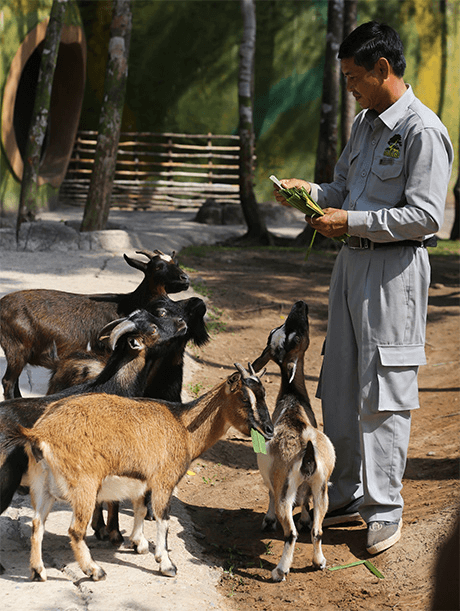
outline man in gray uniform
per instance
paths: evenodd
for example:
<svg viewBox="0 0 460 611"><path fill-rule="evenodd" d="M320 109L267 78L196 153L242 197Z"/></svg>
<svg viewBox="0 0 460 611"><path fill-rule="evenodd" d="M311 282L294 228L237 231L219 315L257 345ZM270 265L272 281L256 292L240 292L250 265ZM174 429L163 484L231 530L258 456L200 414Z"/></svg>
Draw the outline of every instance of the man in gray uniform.
<svg viewBox="0 0 460 611"><path fill-rule="evenodd" d="M394 28L372 21L355 29L340 45L339 57L348 88L363 109L355 119L350 138L335 168L334 181L329 184L314 184L298 179L281 180L282 187L304 186L324 210L325 216L306 220L324 236L337 237L346 233L350 236L337 257L330 284L328 326L318 394L322 401L324 430L335 446L337 458L330 491L329 511L324 522L325 526L350 522L362 517L368 526L366 550L372 554L383 551L398 541L401 535L403 504L401 492L410 434L411 410L419 407L417 377L419 366L425 364L424 350L430 266L426 247L442 225L446 195L453 161L453 149L446 129L436 115L419 101L403 79L406 64L401 40ZM277 201L286 203L279 192L275 190Z"/></svg>

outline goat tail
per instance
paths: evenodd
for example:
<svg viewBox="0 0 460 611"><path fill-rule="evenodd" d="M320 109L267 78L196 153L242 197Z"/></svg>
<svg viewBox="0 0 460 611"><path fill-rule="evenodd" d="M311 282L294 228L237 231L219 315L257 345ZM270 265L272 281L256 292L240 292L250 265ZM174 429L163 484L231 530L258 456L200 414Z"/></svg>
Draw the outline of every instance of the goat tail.
<svg viewBox="0 0 460 611"><path fill-rule="evenodd" d="M301 463L300 470L303 476L308 478L312 476L316 470L317 466L314 446L311 440L308 441L304 450Z"/></svg>
<svg viewBox="0 0 460 611"><path fill-rule="evenodd" d="M26 433L31 429L26 429L16 422L2 432L1 445L0 452L3 459L0 468L0 514L4 512L10 505L14 495L21 483L23 476L27 473L29 461L26 449L26 445L30 443Z"/></svg>
<svg viewBox="0 0 460 611"><path fill-rule="evenodd" d="M20 448L25 449L29 445L35 454L35 448L38 449L37 442L35 438L35 431L31 428L27 428L18 423L11 423L6 431L3 430L1 447L0 449L2 453L9 455L17 449Z"/></svg>

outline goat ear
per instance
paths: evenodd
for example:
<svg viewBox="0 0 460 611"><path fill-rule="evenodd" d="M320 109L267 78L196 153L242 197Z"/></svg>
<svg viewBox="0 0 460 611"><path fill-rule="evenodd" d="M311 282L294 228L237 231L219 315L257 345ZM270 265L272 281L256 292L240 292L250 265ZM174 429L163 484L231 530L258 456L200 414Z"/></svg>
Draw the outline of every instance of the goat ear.
<svg viewBox="0 0 460 611"><path fill-rule="evenodd" d="M228 384L230 389L230 392L234 392L237 391L240 386L241 378L242 377L240 373L236 372L230 376L227 381Z"/></svg>
<svg viewBox="0 0 460 611"><path fill-rule="evenodd" d="M261 370L270 360L271 359L270 348L267 346L262 353L257 359L253 361L252 366L255 372L257 372Z"/></svg>
<svg viewBox="0 0 460 611"><path fill-rule="evenodd" d="M147 268L147 264L141 261L136 260L129 257L125 254L123 255L125 260L130 266L135 268L144 273L146 273Z"/></svg>

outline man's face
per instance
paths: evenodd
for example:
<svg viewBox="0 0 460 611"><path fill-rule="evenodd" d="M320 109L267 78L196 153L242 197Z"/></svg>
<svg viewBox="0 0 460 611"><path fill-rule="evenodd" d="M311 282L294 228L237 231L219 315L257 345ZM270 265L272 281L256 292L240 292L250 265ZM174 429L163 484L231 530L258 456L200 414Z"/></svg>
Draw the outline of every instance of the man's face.
<svg viewBox="0 0 460 611"><path fill-rule="evenodd" d="M385 94L383 86L383 81L378 70L374 69L370 71L363 67L355 64L354 58L345 58L341 60L341 69L347 80L347 90L352 93L356 100L363 109L374 109L379 113L386 109L385 101Z"/></svg>

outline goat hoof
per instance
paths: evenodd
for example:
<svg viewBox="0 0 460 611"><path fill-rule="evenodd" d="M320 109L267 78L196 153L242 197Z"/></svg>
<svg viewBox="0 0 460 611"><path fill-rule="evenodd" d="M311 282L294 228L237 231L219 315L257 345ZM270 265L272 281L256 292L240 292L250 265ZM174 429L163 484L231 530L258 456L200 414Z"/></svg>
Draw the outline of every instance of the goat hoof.
<svg viewBox="0 0 460 611"><path fill-rule="evenodd" d="M317 561L313 561L313 567L318 570L324 570L326 567L326 559L324 558L318 562Z"/></svg>
<svg viewBox="0 0 460 611"><path fill-rule="evenodd" d="M98 540L103 541L104 541L109 539L109 534L105 527L103 527L99 529L94 529L94 534Z"/></svg>
<svg viewBox="0 0 460 611"><path fill-rule="evenodd" d="M106 573L101 567L97 566L95 566L95 567L84 572L94 581L100 581L105 579L106 577Z"/></svg>
<svg viewBox="0 0 460 611"><path fill-rule="evenodd" d="M34 581L39 581L43 582L47 580L47 577L46 572L44 567L42 565L42 567L35 569L37 568L31 568L31 580Z"/></svg>
<svg viewBox="0 0 460 611"><path fill-rule="evenodd" d="M175 577L177 572L177 568L173 565L168 566L170 567L162 568L160 566L160 571L162 575L170 577Z"/></svg>
<svg viewBox="0 0 460 611"><path fill-rule="evenodd" d="M108 534L108 538L113 547L119 547L123 544L124 540L122 534L117 530L113 531Z"/></svg>
<svg viewBox="0 0 460 611"><path fill-rule="evenodd" d="M261 531L275 531L276 529L276 519L268 518L265 517L262 523Z"/></svg>
<svg viewBox="0 0 460 611"><path fill-rule="evenodd" d="M132 547L138 555L139 554L147 554L149 551L149 545L147 540L145 539L144 541L136 542L132 542Z"/></svg>
<svg viewBox="0 0 460 611"><path fill-rule="evenodd" d="M287 573L281 570L277 567L272 571L272 578L274 582L280 582L285 581Z"/></svg>

